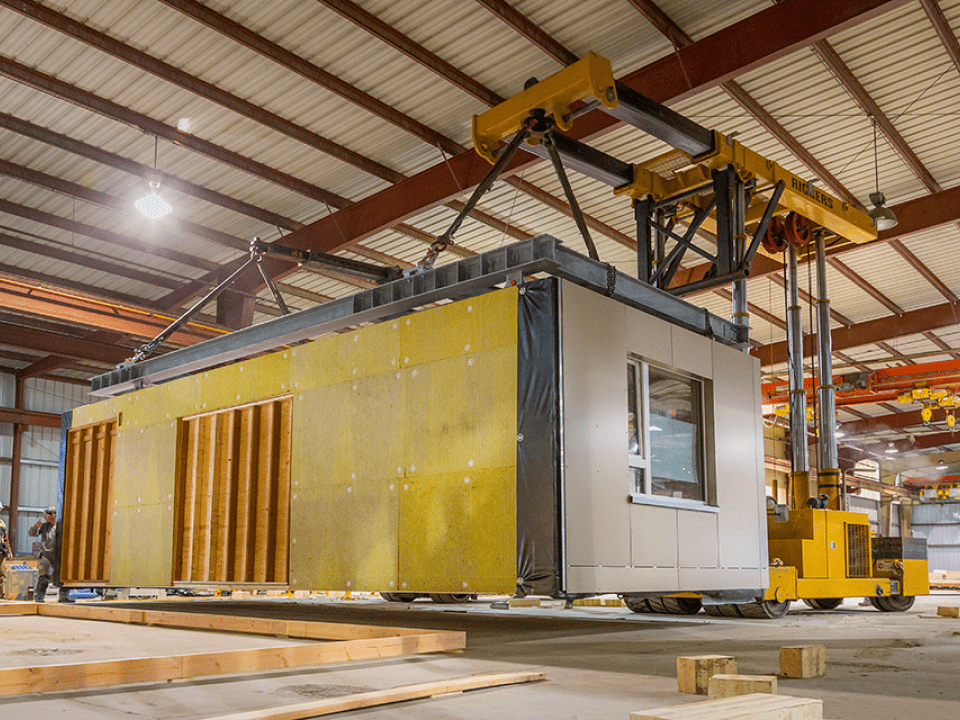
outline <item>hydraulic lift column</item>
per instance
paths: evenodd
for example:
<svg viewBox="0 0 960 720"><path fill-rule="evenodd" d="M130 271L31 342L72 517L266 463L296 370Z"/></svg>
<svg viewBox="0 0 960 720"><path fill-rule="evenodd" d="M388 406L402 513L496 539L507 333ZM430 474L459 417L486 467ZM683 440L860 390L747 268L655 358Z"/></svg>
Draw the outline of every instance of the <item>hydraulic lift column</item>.
<svg viewBox="0 0 960 720"><path fill-rule="evenodd" d="M791 472L790 504L793 509L804 508L809 494L809 465L807 445L806 418L806 395L803 376L803 353L801 315L797 274L797 250L792 244L786 247L787 257L787 287L788 297L787 320L789 384L789 420L791 444Z"/></svg>
<svg viewBox="0 0 960 720"><path fill-rule="evenodd" d="M842 501L836 432L835 388L833 384L831 331L830 322L830 303L827 293L825 245L822 232L816 232L816 257L818 292L817 307L818 373L819 445L818 493L828 497L828 508L840 510Z"/></svg>

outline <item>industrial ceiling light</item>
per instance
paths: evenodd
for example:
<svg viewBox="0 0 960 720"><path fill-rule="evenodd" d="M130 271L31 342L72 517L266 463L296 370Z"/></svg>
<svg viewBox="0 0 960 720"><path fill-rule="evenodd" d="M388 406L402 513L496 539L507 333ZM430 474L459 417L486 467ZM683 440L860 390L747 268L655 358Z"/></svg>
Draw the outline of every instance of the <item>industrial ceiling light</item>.
<svg viewBox="0 0 960 720"><path fill-rule="evenodd" d="M941 459L940 458L936 467L937 470L946 470L948 469L948 465Z"/></svg>
<svg viewBox="0 0 960 720"><path fill-rule="evenodd" d="M870 194L870 201L874 206L868 213L872 219L875 227L878 231L889 230L897 225L898 221L893 211L885 206L886 200L884 194L880 191L879 186L878 143L876 118L872 118L874 133L875 177L875 192Z"/></svg>
<svg viewBox="0 0 960 720"><path fill-rule="evenodd" d="M888 454L893 454L897 453L897 450L893 442L890 442L884 452Z"/></svg>
<svg viewBox="0 0 960 720"><path fill-rule="evenodd" d="M149 181L150 193L135 202L136 209L148 218L154 220L161 218L171 212L173 208L157 194L161 184L156 180ZM155 136L155 147L154 170L156 172L158 145L158 138Z"/></svg>

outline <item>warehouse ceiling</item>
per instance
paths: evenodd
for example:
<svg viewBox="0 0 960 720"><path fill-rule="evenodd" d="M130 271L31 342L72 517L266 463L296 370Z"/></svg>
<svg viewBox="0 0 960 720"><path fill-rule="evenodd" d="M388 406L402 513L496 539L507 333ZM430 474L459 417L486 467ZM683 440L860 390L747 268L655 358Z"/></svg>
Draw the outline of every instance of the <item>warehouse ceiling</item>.
<svg viewBox="0 0 960 720"><path fill-rule="evenodd" d="M875 241L830 253L828 272L834 327L834 361L839 373L867 373L915 365L908 384L952 377L960 361L960 62L960 0L527 0L243 0L228 2L185 0L0 0L0 371L81 382L119 363L244 261L252 237L405 269L421 259L435 236L444 231L488 166L471 149L471 117L519 91L530 76L544 78L592 51L611 59L616 78L705 126L720 130L854 206L865 207L878 184L901 222ZM490 190L439 262L453 261L540 233L550 233L583 253L583 244L552 168L530 156ZM847 452L890 460L894 453L915 475L957 472L960 441L946 425L945 410L924 425L919 406L875 396L839 409ZM571 179L603 261L635 273L634 215L628 202L597 182L572 172ZM764 257L749 281L751 337L769 381L784 377L785 331L782 261ZM186 345L281 313L272 295L253 272L168 344ZM373 283L327 269L274 260L267 264L291 309L306 308L368 288ZM651 158L666 146L595 111L579 120L573 134L630 163ZM133 207L154 181L172 213L150 222ZM687 298L724 318L730 315L730 293L720 289ZM816 283L806 262L799 271L807 302Z"/></svg>

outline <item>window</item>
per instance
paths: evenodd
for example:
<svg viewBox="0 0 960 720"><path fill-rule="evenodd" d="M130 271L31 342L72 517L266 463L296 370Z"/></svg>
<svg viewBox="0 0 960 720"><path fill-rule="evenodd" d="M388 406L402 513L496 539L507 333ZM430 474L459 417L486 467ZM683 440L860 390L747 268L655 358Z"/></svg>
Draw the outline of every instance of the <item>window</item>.
<svg viewBox="0 0 960 720"><path fill-rule="evenodd" d="M670 498L678 502L706 503L704 407L704 383L697 379L638 360L630 360L627 367L628 453L633 499L639 502L648 501L650 497Z"/></svg>

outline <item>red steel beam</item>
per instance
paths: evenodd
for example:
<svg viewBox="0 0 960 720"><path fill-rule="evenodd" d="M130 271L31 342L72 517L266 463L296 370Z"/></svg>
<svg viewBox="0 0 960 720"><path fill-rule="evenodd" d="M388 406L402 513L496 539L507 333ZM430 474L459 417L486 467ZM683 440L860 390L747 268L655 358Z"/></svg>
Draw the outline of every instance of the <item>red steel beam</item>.
<svg viewBox="0 0 960 720"><path fill-rule="evenodd" d="M51 286L86 294L116 303L127 305L146 306L150 304L147 299L121 292L108 290L89 284L28 269L10 265L6 263L0 263L0 274L4 275L13 280L28 283L39 283L46 286Z"/></svg>
<svg viewBox="0 0 960 720"><path fill-rule="evenodd" d="M844 434L843 441L854 439L858 436L871 435L886 431L901 430L905 428L924 425L920 410L903 411L880 416L871 417L856 421L843 423L838 427ZM943 423L947 411L934 408L931 423Z"/></svg>
<svg viewBox="0 0 960 720"><path fill-rule="evenodd" d="M443 147L447 152L459 152L459 145L442 134L359 89L223 15L194 0L160 0L165 4L173 8L255 52L281 65L333 93L361 107L380 118L418 137L430 145ZM388 174L373 173L391 182L401 180L400 174L388 169Z"/></svg>
<svg viewBox="0 0 960 720"><path fill-rule="evenodd" d="M66 335L29 328L0 321L0 331L4 344L19 347L31 349L81 360L89 360L106 364L114 365L129 359L132 351L113 345L91 341Z"/></svg>
<svg viewBox="0 0 960 720"><path fill-rule="evenodd" d="M33 426L59 428L61 424L61 420L60 415L49 413L12 408L0 407L0 423L11 423L29 426Z"/></svg>
<svg viewBox="0 0 960 720"><path fill-rule="evenodd" d="M812 43L832 33L839 32L904 4L908 0L850 0L841 4L831 0L788 0L741 21L622 78L629 86L659 102L666 103L700 92ZM410 178L288 235L285 242L301 248L329 251L363 239L475 187L489 169L489 164L472 151L465 151ZM617 127L615 119L605 113L593 112L579 119L570 135L584 141ZM511 175L538 161L529 154L520 153L505 171Z"/></svg>
<svg viewBox="0 0 960 720"><path fill-rule="evenodd" d="M103 258L84 255L66 250L52 240L47 240L49 244L36 242L6 233L0 232L0 245L41 256L75 264L80 266L103 271L121 277L125 277L147 284L172 289L180 287L184 281L147 272L108 261Z"/></svg>
<svg viewBox="0 0 960 720"><path fill-rule="evenodd" d="M52 131L8 114L0 112L0 127L112 168L140 178L146 183L152 180L159 180L163 186L204 201L286 230L295 230L303 224L276 213L245 202L129 159L75 139Z"/></svg>
<svg viewBox="0 0 960 720"><path fill-rule="evenodd" d="M732 79L720 84L724 91L773 136L778 140L803 164L816 175L839 197L854 206L862 209L862 204L846 187L795 138L738 83ZM628 0L641 14L674 44L675 48L682 48L693 44L694 40L677 24L651 0Z"/></svg>
<svg viewBox="0 0 960 720"><path fill-rule="evenodd" d="M827 263L855 285L868 294L893 313L899 315L903 313L903 309L861 277L861 276L835 257L827 259Z"/></svg>
<svg viewBox="0 0 960 720"><path fill-rule="evenodd" d="M499 104L504 99L492 90L436 55L350 0L317 0L323 5L329 8L407 56L458 87L482 102L491 106Z"/></svg>
<svg viewBox="0 0 960 720"><path fill-rule="evenodd" d="M920 0L921 5L926 13L952 61L960 72L960 42L936 0Z"/></svg>
<svg viewBox="0 0 960 720"><path fill-rule="evenodd" d="M915 435L913 440L906 439L891 441L898 454L908 454L923 450L931 449L951 445L960 444L960 432L944 432ZM863 452L877 456L888 455L885 450L890 447L890 441L861 446L857 448Z"/></svg>
<svg viewBox="0 0 960 720"><path fill-rule="evenodd" d="M16 178L23 181L125 214L131 214L136 211L128 201L33 169L0 159L0 174ZM170 216L164 219L164 230L168 227L183 233L193 235L215 243L243 251L249 251L249 242L242 239L200 224Z"/></svg>
<svg viewBox="0 0 960 720"><path fill-rule="evenodd" d="M349 200L334 193L324 190L293 176L274 169L214 143L184 132L121 105L4 57L0 57L0 74L34 88L135 128L256 176L266 179L276 184L333 207L342 208L350 204Z"/></svg>
<svg viewBox="0 0 960 720"><path fill-rule="evenodd" d="M344 146L204 81L199 78L123 43L68 16L56 12L32 0L0 0L1 4L62 33L98 49L197 95L283 134L377 177L394 183L401 175L390 168Z"/></svg>
<svg viewBox="0 0 960 720"><path fill-rule="evenodd" d="M0 303L6 309L29 315L52 319L82 326L150 339L173 322L176 318L137 308L127 307L42 287L0 278ZM222 331L216 328L196 323L189 323L171 337L169 342L174 345L188 345L221 335Z"/></svg>
<svg viewBox="0 0 960 720"><path fill-rule="evenodd" d="M174 261L186 266L206 270L212 270L218 267L216 263L176 250L141 241L130 236L100 228L12 202L0 198L0 211L39 223L96 239L114 245Z"/></svg>
<svg viewBox="0 0 960 720"><path fill-rule="evenodd" d="M513 7L510 3L503 0L476 0L501 20L536 46L546 54L564 66L572 64L578 60L578 56Z"/></svg>
<svg viewBox="0 0 960 720"><path fill-rule="evenodd" d="M847 349L920 333L923 331L960 324L960 318L954 305L947 303L906 312L901 315L888 316L836 329L832 333L832 346L834 351ZM769 366L787 362L787 352L786 341L767 344L753 350L752 354L760 359L762 366ZM804 354L809 354L812 340L807 335L804 339Z"/></svg>
<svg viewBox="0 0 960 720"><path fill-rule="evenodd" d="M897 152L930 192L938 192L942 188L883 111L862 85L832 46L827 41L823 40L814 44L814 51L868 116L872 117L879 129Z"/></svg>

